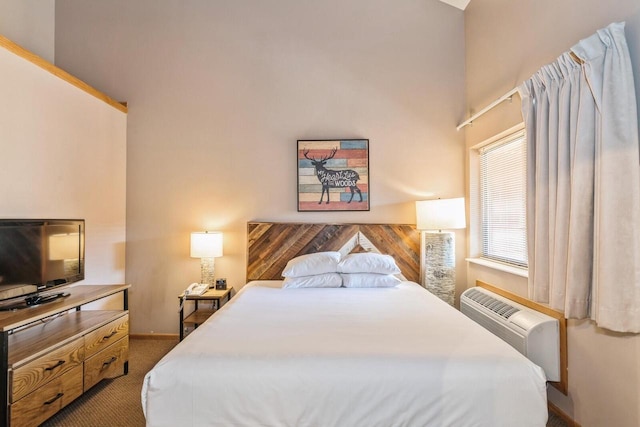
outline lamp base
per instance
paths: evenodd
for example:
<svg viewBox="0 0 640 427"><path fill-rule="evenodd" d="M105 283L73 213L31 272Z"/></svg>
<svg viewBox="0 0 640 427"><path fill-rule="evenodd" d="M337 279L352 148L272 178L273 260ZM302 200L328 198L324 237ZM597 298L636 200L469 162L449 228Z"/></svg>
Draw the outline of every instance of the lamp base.
<svg viewBox="0 0 640 427"><path fill-rule="evenodd" d="M210 288L215 287L214 272L214 262L215 258L201 258L201 281L200 283L204 284L208 284Z"/></svg>
<svg viewBox="0 0 640 427"><path fill-rule="evenodd" d="M455 236L453 232L422 232L421 245L422 256L421 257L421 271L422 285L432 293L444 301L453 306L455 297Z"/></svg>

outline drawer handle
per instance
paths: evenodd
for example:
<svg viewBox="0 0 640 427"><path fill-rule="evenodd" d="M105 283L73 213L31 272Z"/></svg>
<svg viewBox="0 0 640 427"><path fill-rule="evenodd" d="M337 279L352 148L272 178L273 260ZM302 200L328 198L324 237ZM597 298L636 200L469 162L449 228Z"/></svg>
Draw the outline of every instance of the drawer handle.
<svg viewBox="0 0 640 427"><path fill-rule="evenodd" d="M60 392L57 395L48 401L44 402L44 405L49 405L56 401L57 400L64 396L64 393Z"/></svg>
<svg viewBox="0 0 640 427"><path fill-rule="evenodd" d="M116 361L118 358L114 356L107 361L103 363L102 367L103 369L107 367L112 363Z"/></svg>
<svg viewBox="0 0 640 427"><path fill-rule="evenodd" d="M50 367L45 368L45 371L51 371L60 366L64 364L66 362L63 360L59 360L56 364Z"/></svg>
<svg viewBox="0 0 640 427"><path fill-rule="evenodd" d="M108 339L117 334L117 331L112 331L111 334L104 336L103 339Z"/></svg>

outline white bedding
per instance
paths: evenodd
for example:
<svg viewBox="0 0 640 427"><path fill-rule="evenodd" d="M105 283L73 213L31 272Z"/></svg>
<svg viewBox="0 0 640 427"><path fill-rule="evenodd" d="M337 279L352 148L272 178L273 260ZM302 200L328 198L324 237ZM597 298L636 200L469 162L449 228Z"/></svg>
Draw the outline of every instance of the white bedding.
<svg viewBox="0 0 640 427"><path fill-rule="evenodd" d="M228 303L161 360L145 377L142 392L142 402L148 426L343 426L347 427L436 426L544 426L547 418L545 373L508 345L416 284L407 281L394 288L327 288L281 289L281 281L262 281L249 283Z"/></svg>

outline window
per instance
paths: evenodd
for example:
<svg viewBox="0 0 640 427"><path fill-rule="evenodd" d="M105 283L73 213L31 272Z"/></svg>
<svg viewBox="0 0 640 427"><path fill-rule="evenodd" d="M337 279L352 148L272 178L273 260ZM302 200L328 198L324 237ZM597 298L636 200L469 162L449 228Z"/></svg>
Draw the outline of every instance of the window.
<svg viewBox="0 0 640 427"><path fill-rule="evenodd" d="M523 129L518 131L478 149L479 165L478 198L479 234L482 257L520 267L527 268L526 207L526 142Z"/></svg>

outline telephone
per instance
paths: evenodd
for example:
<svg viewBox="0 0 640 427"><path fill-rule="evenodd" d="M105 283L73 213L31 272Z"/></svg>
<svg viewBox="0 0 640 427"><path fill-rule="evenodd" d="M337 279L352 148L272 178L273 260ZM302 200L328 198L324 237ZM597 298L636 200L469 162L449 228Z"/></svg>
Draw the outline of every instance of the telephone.
<svg viewBox="0 0 640 427"><path fill-rule="evenodd" d="M184 292L184 296L191 295L200 295L204 294L207 290L208 288L208 284L204 284L192 283Z"/></svg>

